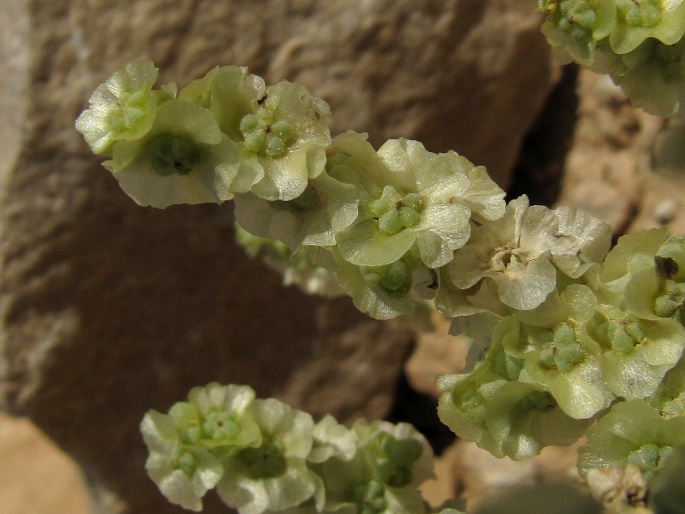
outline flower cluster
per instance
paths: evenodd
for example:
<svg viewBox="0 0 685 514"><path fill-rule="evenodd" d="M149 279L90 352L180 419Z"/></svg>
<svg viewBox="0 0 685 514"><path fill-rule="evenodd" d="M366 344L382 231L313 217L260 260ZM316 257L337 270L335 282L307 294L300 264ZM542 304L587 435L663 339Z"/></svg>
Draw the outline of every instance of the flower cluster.
<svg viewBox="0 0 685 514"><path fill-rule="evenodd" d="M600 73L608 73L616 84L620 86L636 105L653 114L669 117L683 116L685 99L685 60L682 56L685 49L685 2L681 0L539 0L539 10L546 14L542 30L559 60L563 62L575 61L591 68Z"/></svg>
<svg viewBox="0 0 685 514"><path fill-rule="evenodd" d="M325 150L330 142L329 128L330 111L326 103L310 94L304 87L286 82L267 87L262 79L248 73L246 68L234 66L217 67L179 92L173 83L153 91L157 71L151 60L130 63L117 71L91 96L90 107L77 119L76 128L82 133L94 152L111 158L103 164L115 175L124 190L139 204L161 208L180 203L193 204L231 200L235 194L251 194L272 200L291 201L304 193L309 181L323 173L326 160Z"/></svg>
<svg viewBox="0 0 685 514"><path fill-rule="evenodd" d="M453 152L434 154L418 142L402 139L388 141L376 151L363 134L348 132L331 139L329 131L330 111L326 103L299 85L283 82L269 86L242 67L219 66L179 91L174 83L152 90L157 70L149 60L125 65L97 90L76 124L95 153L110 157L103 165L118 179L122 188L139 204L162 208L173 204L234 201L237 224L255 237L279 241L288 248L288 256L295 260L293 277L308 289L327 290L309 279L337 274L342 288L360 309L381 320L411 312L425 300L436 297L439 269L449 264L478 228L505 216L504 192L491 180L485 170Z"/></svg>
<svg viewBox="0 0 685 514"><path fill-rule="evenodd" d="M486 344L477 346L481 352L472 372L441 377L439 386L443 392L438 410L442 420L460 436L474 441L494 454L518 459L534 455L546 444L566 445L576 440L594 420L600 419L599 424L588 431L590 458L581 458L580 467L584 472L593 467L610 467L631 462L617 438L596 439L606 426L628 426L622 421L611 421L617 416L631 416L636 427L646 430L639 444L663 446L659 430L647 430L648 418L678 426L685 422L685 373L683 312L685 304L685 239L668 236L664 230L653 230L622 237L606 257L601 268L564 260L565 267L555 262L557 284L540 305L526 309L500 298L500 303L493 301L492 284L474 291L474 295L443 303L459 316L454 326L483 340L484 325L489 325ZM594 239L585 236L598 228L586 218L577 216L572 225L587 254L600 249L586 242ZM545 233L535 221L531 226L536 237L543 238ZM641 470L648 476L654 473L658 459L649 461L653 467ZM677 438L669 444L674 447L685 443ZM554 262L554 250L548 252L548 262ZM481 280L487 279L486 273L480 273ZM492 248L487 255L497 254Z"/></svg>
<svg viewBox="0 0 685 514"><path fill-rule="evenodd" d="M328 106L299 85L283 82L270 86L238 66L217 67L179 92L173 83L154 91L155 65L146 61L124 66L96 91L76 125L96 153L110 157L105 165L138 203L155 206L234 200L239 239L252 253L261 249L302 288L326 294L347 293L359 309L378 319L393 318L429 303L453 319L452 328L473 338L470 372L440 378L439 416L454 432L498 455L520 459L537 454L544 445L573 443L598 418L598 431L621 425L613 419L628 409L678 425L685 417L685 327L685 241L658 229L621 238L612 250L610 227L576 208L531 206L526 195L505 203L504 194L483 169L454 152L434 154L417 141L393 138L376 150L363 134L349 132L330 138ZM422 511L422 503L408 487L428 474L424 467L425 445L414 431L381 423L357 423L350 432L329 420L318 423L274 400L255 400L249 388L223 388L215 384L193 392L188 403L178 404L167 415L151 412L142 428L151 450L149 474L172 501L197 510L202 494L215 486L225 502L245 514L296 507L319 512L355 506L362 512ZM657 37L673 37L673 17L683 20L681 2L600 0L579 2L549 0L541 5L548 12L547 35L581 44L582 37L592 37L594 53L603 41L636 51ZM625 453L615 437L588 445L591 466L615 466L646 445L680 445L652 430L629 441L640 446ZM632 40L620 27L645 25L643 41ZM644 459L643 473L654 472L659 459ZM349 438L354 442L347 446L333 442Z"/></svg>
<svg viewBox="0 0 685 514"><path fill-rule="evenodd" d="M169 501L195 511L202 510L202 498L208 490L215 489L224 502L242 514L257 514L267 511L330 512L387 513L410 512L421 513L427 511L416 486L432 475L432 452L425 439L411 425L359 420L349 429L328 415L316 424L309 415L274 399L256 399L254 391L247 386L211 384L195 388L189 394L188 401L176 403L166 415L153 410L146 414L141 424L141 430L150 453L146 466L148 473Z"/></svg>

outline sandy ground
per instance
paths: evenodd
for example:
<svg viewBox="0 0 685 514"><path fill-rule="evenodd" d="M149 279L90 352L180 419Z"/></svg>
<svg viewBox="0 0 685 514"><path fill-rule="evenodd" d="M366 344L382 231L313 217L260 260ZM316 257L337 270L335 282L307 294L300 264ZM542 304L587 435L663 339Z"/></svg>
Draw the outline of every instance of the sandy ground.
<svg viewBox="0 0 685 514"><path fill-rule="evenodd" d="M58 449L27 420L13 418L0 413L0 514L91 514L87 496L79 471L73 462L62 452Z"/></svg>

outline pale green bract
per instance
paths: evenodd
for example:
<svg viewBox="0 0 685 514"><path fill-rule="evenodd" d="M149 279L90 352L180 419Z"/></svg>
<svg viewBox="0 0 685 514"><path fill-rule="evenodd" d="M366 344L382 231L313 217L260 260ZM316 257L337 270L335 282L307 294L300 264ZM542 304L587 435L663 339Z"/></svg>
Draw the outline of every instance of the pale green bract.
<svg viewBox="0 0 685 514"><path fill-rule="evenodd" d="M280 240L294 252L302 246L333 246L336 242L335 235L353 223L357 216L358 197L353 186L333 179L324 171L318 176L310 180L304 192L298 197L288 201L269 201L258 197L251 193L240 194L235 197L235 219L243 228L260 237Z"/></svg>
<svg viewBox="0 0 685 514"><path fill-rule="evenodd" d="M685 445L685 417L681 417L666 419L662 418L657 410L642 400L633 400L619 403L593 427L587 430L587 444L579 449L579 469L584 475L589 469L616 466L622 467L629 463L637 465L648 480L663 464L663 460L677 447Z"/></svg>
<svg viewBox="0 0 685 514"><path fill-rule="evenodd" d="M108 154L113 143L120 140L135 140L144 135L150 128L154 119L157 100L151 89L157 79L157 69L150 60L128 63L116 71L102 84L96 89L90 99L90 108L85 110L76 121L76 129L81 132L95 154Z"/></svg>
<svg viewBox="0 0 685 514"><path fill-rule="evenodd" d="M481 281L490 281L495 286L497 298L508 307L519 310L529 310L539 306L555 288L558 269L572 278L578 278L591 269L599 269L599 262L609 249L610 232L607 226L573 209L563 208L553 211L541 206L530 206L525 195L508 203L504 217L493 222L475 227L472 236L464 247L457 250L447 268L451 282L461 290L476 288Z"/></svg>
<svg viewBox="0 0 685 514"><path fill-rule="evenodd" d="M219 203L232 198L231 185L238 172L239 164L239 150L236 144L221 133L210 112L196 104L175 98L161 105L157 111L153 125L144 136L134 141L119 141L112 146L112 158L103 164L119 181L121 188L139 204L162 208L175 204Z"/></svg>
<svg viewBox="0 0 685 514"><path fill-rule="evenodd" d="M650 113L666 117L682 117L685 98L685 61L682 57L685 31L685 2L681 0L539 0L538 8L546 17L541 29L552 46L556 58L564 63L575 61L601 73L608 73L614 82L620 86L634 104Z"/></svg>

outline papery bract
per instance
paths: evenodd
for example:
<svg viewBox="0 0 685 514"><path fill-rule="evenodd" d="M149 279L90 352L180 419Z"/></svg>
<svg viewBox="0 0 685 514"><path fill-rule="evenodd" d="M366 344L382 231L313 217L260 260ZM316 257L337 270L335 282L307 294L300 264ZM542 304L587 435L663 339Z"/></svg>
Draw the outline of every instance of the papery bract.
<svg viewBox="0 0 685 514"><path fill-rule="evenodd" d="M139 204L162 208L175 204L219 203L232 198L231 184L238 171L239 163L239 150L237 144L221 133L210 112L196 104L182 100L169 100L158 108L154 123L145 136L135 141L119 141L112 147L112 159L103 163L117 179L122 189Z"/></svg>
<svg viewBox="0 0 685 514"><path fill-rule="evenodd" d="M145 60L129 63L118 69L102 84L96 89L90 99L90 107L83 112L76 121L76 129L81 132L95 154L108 154L114 142L122 140L136 140L143 136L152 126L157 106L157 100L155 94L151 89L157 79L157 69L151 61Z"/></svg>

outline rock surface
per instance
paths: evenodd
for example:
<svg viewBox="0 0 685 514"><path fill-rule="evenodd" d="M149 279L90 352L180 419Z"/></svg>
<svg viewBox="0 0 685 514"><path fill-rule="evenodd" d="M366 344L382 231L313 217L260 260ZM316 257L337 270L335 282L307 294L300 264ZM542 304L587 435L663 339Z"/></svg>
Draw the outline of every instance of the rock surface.
<svg viewBox="0 0 685 514"><path fill-rule="evenodd" d="M97 514L182 512L166 503L143 473L145 454L137 426L146 408L167 409L193 386L211 381L250 383L262 395L277 395L319 415L329 411L348 420L360 415L379 418L388 411L400 370L412 346L412 333L396 325L375 323L358 314L347 300L321 301L279 286L279 278L246 257L232 243L231 206L174 207L162 212L134 206L89 152L72 125L94 88L116 67L129 60L150 57L161 67L161 81L187 82L220 63L246 64L272 82L284 78L302 82L330 102L335 114L334 131L367 129L374 144L398 135L421 139L431 151L459 150L506 184L520 143L552 84L549 57L528 0L373 1L283 0L213 2L190 0L0 0L0 54L8 68L0 82L0 101L5 119L0 132L1 247L0 312L0 407L30 419L82 466L90 484ZM209 498L206 513L218 512L217 500Z"/></svg>
<svg viewBox="0 0 685 514"><path fill-rule="evenodd" d="M91 510L84 483L77 467L66 455L58 450L27 419L15 419L0 413L0 508L3 514L90 514Z"/></svg>

